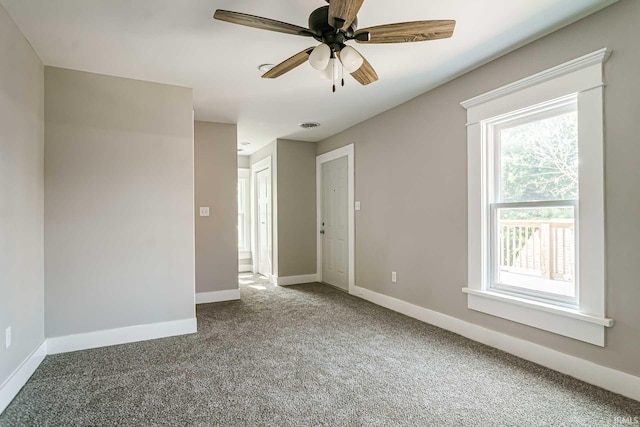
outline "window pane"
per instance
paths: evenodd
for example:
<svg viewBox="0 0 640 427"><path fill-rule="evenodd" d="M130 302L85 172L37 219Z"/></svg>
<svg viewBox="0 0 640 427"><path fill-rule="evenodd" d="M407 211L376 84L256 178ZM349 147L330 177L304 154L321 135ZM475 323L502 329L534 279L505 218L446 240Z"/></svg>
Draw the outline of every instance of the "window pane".
<svg viewBox="0 0 640 427"><path fill-rule="evenodd" d="M244 179L239 179L238 182L238 189L237 193L238 197L238 212L240 213L244 213L245 211L245 184L246 180Z"/></svg>
<svg viewBox="0 0 640 427"><path fill-rule="evenodd" d="M500 153L500 192L500 201L507 202L566 200L578 198L578 158L577 135L577 112L570 112L519 125L499 129Z"/></svg>
<svg viewBox="0 0 640 427"><path fill-rule="evenodd" d="M495 279L498 285L506 285L560 296L575 297L575 213L573 207L541 207L537 208L496 208L497 228L494 232L496 240L497 273Z"/></svg>

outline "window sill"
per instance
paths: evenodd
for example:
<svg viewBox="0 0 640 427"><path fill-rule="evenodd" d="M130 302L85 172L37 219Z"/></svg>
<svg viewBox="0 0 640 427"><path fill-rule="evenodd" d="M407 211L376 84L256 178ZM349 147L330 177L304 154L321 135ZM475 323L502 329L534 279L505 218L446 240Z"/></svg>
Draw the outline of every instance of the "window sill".
<svg viewBox="0 0 640 427"><path fill-rule="evenodd" d="M489 291L482 291L463 287L463 292L467 294L468 300L468 308L474 310L544 330L603 347L604 343L604 328L613 326L614 320L585 314L573 309L565 308Z"/></svg>

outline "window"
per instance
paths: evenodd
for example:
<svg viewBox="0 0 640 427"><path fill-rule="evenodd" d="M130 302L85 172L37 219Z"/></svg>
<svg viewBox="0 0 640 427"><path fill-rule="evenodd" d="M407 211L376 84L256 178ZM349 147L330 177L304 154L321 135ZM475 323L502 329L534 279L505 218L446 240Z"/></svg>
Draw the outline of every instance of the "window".
<svg viewBox="0 0 640 427"><path fill-rule="evenodd" d="M488 179L491 183L486 215L489 219L490 269L490 288L506 293L575 306L577 302L578 288L575 276L576 252L576 227L578 196L578 146L576 97L567 98L514 115L487 122L489 159L487 166Z"/></svg>
<svg viewBox="0 0 640 427"><path fill-rule="evenodd" d="M461 103L467 109L468 129L468 283L466 288L468 308L604 347L604 329L613 325L613 321L605 317L603 121L603 64L610 53L606 48Z"/></svg>
<svg viewBox="0 0 640 427"><path fill-rule="evenodd" d="M238 169L238 188L237 192L238 200L238 247L240 259L246 259L250 258L250 222L249 203L250 183L249 179L250 173L248 169Z"/></svg>
<svg viewBox="0 0 640 427"><path fill-rule="evenodd" d="M246 235L244 226L246 211L246 205L245 201L246 195L246 179L239 178L238 183L238 244L239 250L243 250L246 248L245 239Z"/></svg>

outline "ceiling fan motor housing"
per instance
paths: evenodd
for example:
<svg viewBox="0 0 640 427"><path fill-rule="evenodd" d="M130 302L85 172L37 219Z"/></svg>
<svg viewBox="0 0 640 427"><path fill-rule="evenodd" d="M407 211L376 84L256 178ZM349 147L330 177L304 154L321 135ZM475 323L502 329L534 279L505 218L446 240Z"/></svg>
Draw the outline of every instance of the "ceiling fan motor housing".
<svg viewBox="0 0 640 427"><path fill-rule="evenodd" d="M329 6L324 6L313 11L309 17L309 28L316 34L315 39L327 44L335 51L339 51L343 47L345 41L353 38L357 27L357 16L353 21L351 25L345 29L337 30L329 24Z"/></svg>

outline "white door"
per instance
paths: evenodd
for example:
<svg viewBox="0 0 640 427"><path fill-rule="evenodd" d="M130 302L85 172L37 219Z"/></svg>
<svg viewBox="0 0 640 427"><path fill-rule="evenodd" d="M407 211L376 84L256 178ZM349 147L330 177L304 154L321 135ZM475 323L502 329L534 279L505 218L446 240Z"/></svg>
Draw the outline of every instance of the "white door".
<svg viewBox="0 0 640 427"><path fill-rule="evenodd" d="M257 205L257 257L258 273L268 277L272 275L272 263L271 259L272 237L271 210L271 169L266 169L256 173Z"/></svg>
<svg viewBox="0 0 640 427"><path fill-rule="evenodd" d="M346 156L321 164L322 197L321 202L321 225L322 255L322 281L348 291L348 159Z"/></svg>

